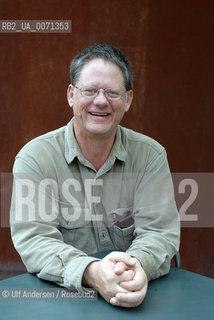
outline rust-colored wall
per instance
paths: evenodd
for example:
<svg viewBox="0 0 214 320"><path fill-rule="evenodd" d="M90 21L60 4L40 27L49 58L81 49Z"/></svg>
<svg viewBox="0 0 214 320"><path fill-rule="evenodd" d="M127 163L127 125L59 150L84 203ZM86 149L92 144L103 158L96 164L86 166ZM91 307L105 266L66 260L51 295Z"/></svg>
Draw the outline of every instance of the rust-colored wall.
<svg viewBox="0 0 214 320"><path fill-rule="evenodd" d="M214 78L214 65L213 61L214 53L214 22L213 15L214 5L213 1L202 0L188 1L183 0L175 1L154 1L150 0L149 5L147 44L146 75L146 87L143 122L144 132L161 142L167 149L170 166L173 172L214 172ZM181 246L182 266L187 269L209 276L214 277L214 224L207 228L182 228ZM208 206L204 198L204 212ZM213 214L213 207L210 214ZM201 187L199 183L199 193Z"/></svg>
<svg viewBox="0 0 214 320"><path fill-rule="evenodd" d="M117 46L125 52L132 62L134 75L135 96L133 104L128 116L123 120L123 124L135 130L150 135L159 141L166 147L171 168L175 172L213 172L214 155L212 146L214 110L212 104L214 99L213 94L213 41L214 31L212 9L212 1L187 1L121 0L112 1L84 0L67 0L37 1L11 0L7 2L0 0L0 19L72 19L72 34L0 34L0 96L1 106L0 129L0 169L2 173L11 171L15 155L24 144L34 137L63 125L70 120L71 113L66 100L66 91L69 80L69 63L71 58L84 47L95 42L106 42ZM214 255L213 251L214 237L213 228L207 229L183 228L182 233L181 250L183 267L210 276L214 276ZM14 270L18 261L18 273L22 268L19 257L12 245L9 228L0 228L0 269ZM1 184L2 197L6 200L9 186ZM3 215L8 214L4 208Z"/></svg>

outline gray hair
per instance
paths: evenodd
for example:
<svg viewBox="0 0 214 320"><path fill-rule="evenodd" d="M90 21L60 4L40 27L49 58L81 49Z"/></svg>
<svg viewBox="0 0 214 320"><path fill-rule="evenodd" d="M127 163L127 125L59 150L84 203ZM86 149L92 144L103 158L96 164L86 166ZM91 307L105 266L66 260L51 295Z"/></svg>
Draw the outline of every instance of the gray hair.
<svg viewBox="0 0 214 320"><path fill-rule="evenodd" d="M127 91L133 89L133 84L131 66L129 61L127 57L117 48L113 46L107 44L97 43L99 44L94 44L86 48L77 55L74 58L71 62L70 67L70 79L72 84L75 85L79 78L82 70L85 64L94 59L99 58L109 61L117 65L121 70L123 77L125 87Z"/></svg>

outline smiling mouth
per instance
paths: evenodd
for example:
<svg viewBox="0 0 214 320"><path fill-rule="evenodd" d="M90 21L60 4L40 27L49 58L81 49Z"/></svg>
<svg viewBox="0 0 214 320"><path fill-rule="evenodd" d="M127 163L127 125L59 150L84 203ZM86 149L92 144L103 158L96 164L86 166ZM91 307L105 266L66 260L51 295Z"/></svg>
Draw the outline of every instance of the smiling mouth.
<svg viewBox="0 0 214 320"><path fill-rule="evenodd" d="M105 117L109 115L108 113L100 113L92 112L88 112L93 116Z"/></svg>

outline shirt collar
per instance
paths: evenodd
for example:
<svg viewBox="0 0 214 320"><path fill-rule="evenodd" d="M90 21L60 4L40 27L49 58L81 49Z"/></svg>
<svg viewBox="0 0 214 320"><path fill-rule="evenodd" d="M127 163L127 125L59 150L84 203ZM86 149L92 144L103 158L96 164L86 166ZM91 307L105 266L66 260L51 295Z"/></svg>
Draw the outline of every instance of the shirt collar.
<svg viewBox="0 0 214 320"><path fill-rule="evenodd" d="M83 162L87 161L84 157L78 144L74 134L73 126L74 118L72 118L70 122L67 125L65 129L65 158L68 164L70 164L76 157ZM114 159L112 158L116 158L119 160L123 162L125 162L126 157L127 153L123 144L122 138L121 127L122 126L118 126L116 136L116 138L111 152L109 158Z"/></svg>
<svg viewBox="0 0 214 320"><path fill-rule="evenodd" d="M74 118L72 118L70 122L67 125L65 129L65 158L68 164L70 164L77 156L78 158L82 156L82 153L80 148L75 137L73 127Z"/></svg>
<svg viewBox="0 0 214 320"><path fill-rule="evenodd" d="M122 137L122 130L121 126L119 126L117 127L116 138L111 152L110 157L114 157L123 162L125 162L126 157L127 153L127 152L123 144Z"/></svg>

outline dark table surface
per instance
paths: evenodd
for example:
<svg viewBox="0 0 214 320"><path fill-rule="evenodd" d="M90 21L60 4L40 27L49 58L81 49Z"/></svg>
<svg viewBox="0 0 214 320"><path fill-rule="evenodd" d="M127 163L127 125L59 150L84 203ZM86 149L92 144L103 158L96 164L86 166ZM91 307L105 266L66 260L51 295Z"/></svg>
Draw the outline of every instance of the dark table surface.
<svg viewBox="0 0 214 320"><path fill-rule="evenodd" d="M139 307L132 309L119 308L109 305L99 294L95 300L87 299L41 299L37 300L33 299L28 300L18 297L11 297L13 290L13 296L21 289L24 290L34 289L41 290L64 290L64 289L52 283L38 279L35 275L26 273L22 275L0 281L0 319L15 320L35 319L40 320L59 320L100 319L104 320L106 319L133 320L137 319L148 320L182 320L189 319L200 320L213 319L214 315L214 279L209 278L177 268L171 268L170 273L166 276L150 282L148 292L146 298ZM4 299L5 291L9 292L10 297Z"/></svg>

